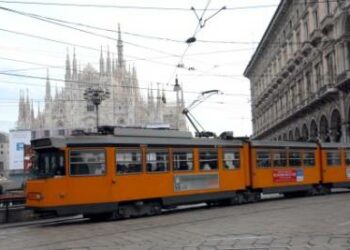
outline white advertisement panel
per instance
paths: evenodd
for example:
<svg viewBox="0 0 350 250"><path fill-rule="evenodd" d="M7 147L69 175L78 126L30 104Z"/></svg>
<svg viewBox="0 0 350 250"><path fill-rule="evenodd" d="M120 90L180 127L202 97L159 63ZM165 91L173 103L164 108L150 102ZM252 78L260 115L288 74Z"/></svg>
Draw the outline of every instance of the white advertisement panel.
<svg viewBox="0 0 350 250"><path fill-rule="evenodd" d="M24 145L28 145L30 144L31 136L31 131L29 130L12 130L14 131L10 131L9 138L9 169L12 170L19 170L19 169L23 170L24 166Z"/></svg>

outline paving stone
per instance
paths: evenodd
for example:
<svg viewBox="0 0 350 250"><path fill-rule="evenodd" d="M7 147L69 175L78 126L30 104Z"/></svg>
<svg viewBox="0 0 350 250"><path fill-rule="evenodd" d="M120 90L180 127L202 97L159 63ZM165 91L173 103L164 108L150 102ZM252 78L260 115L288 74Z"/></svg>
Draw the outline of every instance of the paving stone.
<svg viewBox="0 0 350 250"><path fill-rule="evenodd" d="M57 225L0 229L0 250L15 250L30 249L42 250L85 249L94 250L107 249L140 250L151 249L156 250L163 249L180 250L223 249L230 250L234 249L275 250L318 250L329 249L334 250L350 248L350 227L342 225L350 210L350 193L317 197L309 197L302 199L286 199L240 206L224 207L172 213L162 216L120 221L97 223L83 222Z"/></svg>

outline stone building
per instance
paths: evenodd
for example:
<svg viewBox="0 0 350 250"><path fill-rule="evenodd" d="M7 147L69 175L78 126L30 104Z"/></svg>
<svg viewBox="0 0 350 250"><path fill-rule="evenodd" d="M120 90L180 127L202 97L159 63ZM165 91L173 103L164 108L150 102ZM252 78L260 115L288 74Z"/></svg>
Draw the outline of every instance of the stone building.
<svg viewBox="0 0 350 250"><path fill-rule="evenodd" d="M0 175L5 175L8 169L9 157L9 147L8 134L6 133L0 133Z"/></svg>
<svg viewBox="0 0 350 250"><path fill-rule="evenodd" d="M250 79L251 89L253 130L253 138L262 139L312 141L317 140L350 142L350 4L349 0L327 1L282 0L279 5L257 49L245 70L244 75Z"/></svg>
<svg viewBox="0 0 350 250"><path fill-rule="evenodd" d="M147 96L141 95L135 67L127 66L124 59L123 43L121 37L121 33L119 28L117 46L117 59L112 58L108 48L107 54L103 54L102 47L99 62L99 70L97 70L89 63L81 70L74 50L72 61L67 53L65 65L65 83L64 87L60 92L57 88L53 97L52 85L48 73L46 81L45 104L43 111L38 106L38 112L34 112L34 104L30 99L29 94L26 95L22 90L20 94L19 111L17 125L17 129L28 129L32 130L32 137L36 138L54 135L66 135L75 129L84 129L88 131L92 131L96 129L96 113L95 106L86 102L83 97L86 89L90 87L99 87L110 92L110 98L102 102L99 108L99 125L124 126L143 126L159 124L166 125L173 129L188 130L185 119L181 112L184 107L184 98L182 90L176 93L176 100L172 103L167 103L165 93L159 84L155 85L150 85Z"/></svg>

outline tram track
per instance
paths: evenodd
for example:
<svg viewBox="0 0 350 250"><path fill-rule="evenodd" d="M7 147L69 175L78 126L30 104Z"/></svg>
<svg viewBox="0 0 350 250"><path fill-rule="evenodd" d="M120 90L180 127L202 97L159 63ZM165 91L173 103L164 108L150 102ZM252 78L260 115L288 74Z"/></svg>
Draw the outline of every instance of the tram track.
<svg viewBox="0 0 350 250"><path fill-rule="evenodd" d="M0 239L8 239L20 233L22 235L31 235L21 239L25 241L32 239L25 243L28 249L49 249L53 247L56 249L72 249L78 246L81 248L88 248L92 246L92 242L96 242L96 246L107 239L111 239L109 243L108 247L114 244L112 239L119 239L121 241L112 247L115 249L124 249L126 245L133 246L137 246L138 242L147 241L151 245L155 242L162 241L164 236L168 241L168 235L172 233L179 228L192 235L194 239L198 239L201 241L211 241L207 244L214 244L218 241L229 243L238 239L255 238L262 241L267 237L279 240L279 237L284 237L284 233L271 235L268 233L265 234L259 231L241 231L244 233L238 235L236 231L229 233L224 229L216 234L213 234L209 237L197 230L192 228L192 224L197 228L205 225L216 224L231 218L232 223L242 223L241 218L249 219L253 214L255 218L265 217L269 214L284 211L283 213L288 215L290 211L311 211L318 207L322 207L328 203L342 201L342 205L349 198L349 192L338 192L325 199L326 196L289 199L277 198L265 199L261 202L238 206L234 206L206 208L203 204L195 207L183 207L177 210L169 211L165 211L162 215L156 216L105 222L93 222L87 219L80 217L60 218L60 221L51 220L37 221L38 223L6 230L0 230ZM44 239L45 235L55 235L57 232L61 237L53 238L49 241ZM292 233L281 240L293 237L299 238L300 233ZM139 241L133 241L134 235L146 235ZM69 231L73 232L77 230L81 232L77 234L65 234L63 238L61 233ZM259 242L255 246L248 249L257 249L261 246ZM321 231L315 234L318 237L324 236ZM37 234L41 234L47 232L44 236L38 238ZM18 248L13 249L23 249L23 246L18 243ZM189 241L182 244L191 244ZM231 248L234 249L246 249L244 248ZM163 234L159 234L159 232L166 232ZM302 233L303 238L306 235ZM103 228L108 230L100 230Z"/></svg>
<svg viewBox="0 0 350 250"><path fill-rule="evenodd" d="M91 223L104 223L115 222L128 223L128 221L134 221L138 219L143 219L153 217L159 217L184 213L192 213L199 210L217 209L229 207L231 206L208 206L204 203L199 204L180 206L176 208L172 209L163 209L161 215L152 216L148 217L146 216L124 219L117 219L106 221L105 220L95 221L85 218L81 215L62 217L53 217L45 219L34 220L23 222L11 223L0 225L0 229L24 228L43 227L49 227L51 226L56 227L68 225L72 225L84 223L88 224ZM285 198L281 195L266 195L259 202L233 206L231 207L243 207L255 204L257 205L270 202L287 200L292 199L303 199L307 197ZM212 217L206 219L196 220L180 223L181 224L191 223L195 223L219 219L226 217L226 213L225 215ZM245 209L246 212L242 212L234 215L237 216L241 216L248 215L253 212L255 213L260 212L266 212L267 210L262 209L257 211L251 211L251 209ZM286 209L297 207L297 205L293 205L283 206L280 205L275 207L269 208L268 211ZM328 195L339 195L343 194L350 193L350 190L340 190ZM151 229L154 227L142 227L133 231ZM321 204L325 202L316 202L313 199L312 203L308 203L307 205ZM171 224L163 226L172 226Z"/></svg>

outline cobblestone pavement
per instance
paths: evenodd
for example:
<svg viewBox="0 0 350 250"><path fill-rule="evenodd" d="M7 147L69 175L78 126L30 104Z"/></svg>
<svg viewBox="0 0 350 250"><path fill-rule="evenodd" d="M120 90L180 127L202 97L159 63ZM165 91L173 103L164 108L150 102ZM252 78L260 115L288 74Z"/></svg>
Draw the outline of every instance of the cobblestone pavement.
<svg viewBox="0 0 350 250"><path fill-rule="evenodd" d="M121 221L98 222L82 221L56 224L43 226L30 226L0 229L0 249L31 249L35 250L52 249L90 250L111 249L141 250L145 249L156 250L166 249L177 250L245 249L276 250L329 249L333 250L342 249L350 249L350 193L343 193L326 196L276 200L238 206L208 208L204 207L152 217L125 220Z"/></svg>

